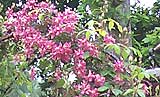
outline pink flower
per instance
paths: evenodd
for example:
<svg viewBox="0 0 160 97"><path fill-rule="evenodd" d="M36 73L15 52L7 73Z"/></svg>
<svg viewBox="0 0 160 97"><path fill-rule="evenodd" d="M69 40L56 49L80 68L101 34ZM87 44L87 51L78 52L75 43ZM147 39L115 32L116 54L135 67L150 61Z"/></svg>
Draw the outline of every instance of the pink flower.
<svg viewBox="0 0 160 97"><path fill-rule="evenodd" d="M123 65L124 63L122 61L118 60L119 61L115 61L113 65L114 67L115 72L124 72Z"/></svg>
<svg viewBox="0 0 160 97"><path fill-rule="evenodd" d="M144 93L147 94L149 94L148 87L146 84L143 84L142 88Z"/></svg>
<svg viewBox="0 0 160 97"><path fill-rule="evenodd" d="M111 36L110 35L106 35L104 38L104 42L107 44L111 44L115 43L115 39Z"/></svg>
<svg viewBox="0 0 160 97"><path fill-rule="evenodd" d="M9 8L7 12L6 12L8 20L8 21L5 22L5 25L7 29L12 31L13 33L14 39L21 41L24 45L25 53L27 57L30 57L35 54L34 53L36 50L36 53L40 53L42 57L49 53L52 57L53 59L60 60L67 62L71 59L70 58L72 52L70 43L65 43L62 45L56 45L55 42L53 40L54 37L60 35L61 33L65 33L65 32L70 34L74 32L75 26L78 20L75 12L69 9L65 10L68 12L58 12L52 4L46 2L42 2L38 3L37 0L27 0L26 4L24 4L22 9L17 12L14 12L12 8ZM36 26L39 25L38 19L39 21L39 15L43 13L48 14L55 14L49 18L47 17L45 17L46 20L47 18L49 22L46 22L45 25L47 26L45 34L39 27ZM56 47L57 46L58 46L57 49ZM55 48L56 48L56 50L54 50ZM43 20L42 23L44 22Z"/></svg>
<svg viewBox="0 0 160 97"><path fill-rule="evenodd" d="M85 76L85 80L90 81L88 82L92 82L95 78L95 75L93 74L91 70L89 70L89 72L87 76Z"/></svg>
<svg viewBox="0 0 160 97"><path fill-rule="evenodd" d="M89 96L92 97L98 97L99 95L98 90L99 89L95 88L91 90Z"/></svg>
<svg viewBox="0 0 160 97"><path fill-rule="evenodd" d="M72 55L71 43L67 43L67 41L63 46L61 43L56 47L52 49L52 59L57 60L61 60L65 62L68 62L70 59L71 54Z"/></svg>
<svg viewBox="0 0 160 97"><path fill-rule="evenodd" d="M86 62L84 60L80 60L76 63L75 64L74 69L75 73L79 76L78 77L82 78L85 77L86 73Z"/></svg>
<svg viewBox="0 0 160 97"><path fill-rule="evenodd" d="M35 80L36 72L34 67L32 67L30 72L30 76L31 80Z"/></svg>
<svg viewBox="0 0 160 97"><path fill-rule="evenodd" d="M74 59L76 60L80 60L84 58L83 56L84 54L83 50L77 49L79 50L74 50Z"/></svg>
<svg viewBox="0 0 160 97"><path fill-rule="evenodd" d="M121 73L117 73L115 76L113 81L117 84L122 85L123 83L123 79L121 79L120 74Z"/></svg>
<svg viewBox="0 0 160 97"><path fill-rule="evenodd" d="M7 12L6 10L6 16L7 14L8 18L13 18L13 9L12 8L8 8Z"/></svg>
<svg viewBox="0 0 160 97"><path fill-rule="evenodd" d="M81 83L81 84L76 85L75 88L79 90L80 90L81 95L88 95L90 97L98 97L99 96L98 89L96 88L92 88L92 87L87 81L83 80Z"/></svg>
<svg viewBox="0 0 160 97"><path fill-rule="evenodd" d="M58 80L62 78L62 71L58 68L57 68L54 74L55 79Z"/></svg>
<svg viewBox="0 0 160 97"><path fill-rule="evenodd" d="M81 83L81 84L76 85L73 87L77 90L80 90L81 95L88 95L90 97L98 97L99 95L97 87L103 86L105 82L105 78L101 76L98 74L96 74L90 70L89 69L88 75L84 77L82 76L79 77L84 78ZM79 70L78 68L77 71Z"/></svg>
<svg viewBox="0 0 160 97"><path fill-rule="evenodd" d="M96 86L103 86L105 82L105 77L103 77L98 74L96 74L95 77L94 82Z"/></svg>
<svg viewBox="0 0 160 97"><path fill-rule="evenodd" d="M14 55L13 59L15 63L22 61L21 60L21 55L19 54L15 54L17 55Z"/></svg>
<svg viewBox="0 0 160 97"><path fill-rule="evenodd" d="M83 39L78 39L78 44L79 48L81 48L84 52L88 51L90 55L96 57L98 54L98 49L95 45L91 43L86 39L85 38Z"/></svg>

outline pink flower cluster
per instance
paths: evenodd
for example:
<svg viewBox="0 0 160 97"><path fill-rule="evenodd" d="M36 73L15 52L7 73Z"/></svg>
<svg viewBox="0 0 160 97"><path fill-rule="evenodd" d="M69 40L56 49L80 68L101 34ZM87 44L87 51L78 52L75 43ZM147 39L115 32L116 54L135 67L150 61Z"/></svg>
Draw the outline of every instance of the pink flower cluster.
<svg viewBox="0 0 160 97"><path fill-rule="evenodd" d="M56 18L52 18L52 23L50 27L49 28L49 36L51 36L53 38L58 35L64 32L68 33L72 33L75 29L75 25L77 20L76 14L72 11L71 11L68 9L66 9L65 12L62 13L60 12L56 14Z"/></svg>
<svg viewBox="0 0 160 97"><path fill-rule="evenodd" d="M78 50L74 50L74 65L75 63L74 70L75 74L77 74L77 77L82 80L80 84L76 84L75 86L76 90L80 90L80 95L77 97L85 96L83 95L88 95L90 97L98 97L99 95L98 91L98 87L103 86L105 82L105 77L103 77L100 75L95 73L90 70L88 72L86 65L87 65L84 59L84 54L85 52L89 52L90 56L97 57L98 55L98 48L93 44L88 41L86 41L88 40L84 38L82 39L78 39L77 43L78 45L79 50L78 48Z"/></svg>
<svg viewBox="0 0 160 97"><path fill-rule="evenodd" d="M120 75L121 75L122 72L124 72L124 66L123 68L124 64L123 61L117 60L119 61L115 61L113 65L114 67L114 69L116 73L114 80L117 84L122 84L123 80L122 80Z"/></svg>
<svg viewBox="0 0 160 97"><path fill-rule="evenodd" d="M96 87L103 86L105 81L105 78L98 74L96 74L93 72L91 72L90 69L88 75L84 77L85 80L89 82L94 82L94 84Z"/></svg>
<svg viewBox="0 0 160 97"><path fill-rule="evenodd" d="M68 9L63 12L59 12L55 9L53 5L50 4L45 2L41 2L39 3L35 0L28 0L26 4L24 4L22 10L18 11L19 12L14 12L12 8L7 11L7 16L8 20L5 24L7 29L12 31L14 38L15 39L21 41L24 45L25 50L24 51L26 55L28 58L32 58L33 55L34 57L35 52L40 54L43 58L46 54L48 55L54 60L59 60L62 62L70 62L73 58L74 63L74 67L73 68L76 75L77 75L81 82L80 84L76 84L75 86L77 90L80 90L81 95L87 95L91 97L98 97L99 93L98 92L98 88L104 85L105 81L105 78L98 74L87 69L86 63L84 58L84 54L89 51L89 55L93 57L97 57L98 55L98 49L95 45L84 38L75 40L73 42L72 38L71 41L64 42L60 41L55 41L56 38L62 33L66 33L72 36L75 29L75 26L78 20L77 19L76 13ZM54 74L54 77L58 80L62 78L62 72L58 69L57 68ZM34 79L35 73L34 69L32 69L31 78L32 79ZM39 18L43 13L44 15L44 20L40 20ZM76 45L76 49L72 48L72 43L78 45ZM41 27L45 27L42 30Z"/></svg>
<svg viewBox="0 0 160 97"><path fill-rule="evenodd" d="M115 43L115 39L111 36L110 35L106 35L104 38L104 42L107 44L114 44Z"/></svg>
<svg viewBox="0 0 160 97"><path fill-rule="evenodd" d="M79 78L83 78L86 74L87 69L86 68L86 62L83 60L77 60L79 61L75 64L74 69L75 72Z"/></svg>
<svg viewBox="0 0 160 97"><path fill-rule="evenodd" d="M30 78L31 80L35 80L36 72L35 68L33 67L31 67L30 74Z"/></svg>
<svg viewBox="0 0 160 97"><path fill-rule="evenodd" d="M61 79L63 75L61 70L58 68L55 70L54 76L56 80L60 80Z"/></svg>
<svg viewBox="0 0 160 97"><path fill-rule="evenodd" d="M80 90L80 95L88 95L90 97L98 97L99 96L98 87L103 86L105 82L105 78L99 75L100 74L95 74L93 71L92 73L89 69L89 72L87 76L84 76L84 78L80 84L76 85L75 86L76 89L79 90Z"/></svg>
<svg viewBox="0 0 160 97"><path fill-rule="evenodd" d="M84 52L88 51L90 55L96 57L98 54L98 49L95 45L91 43L86 39L85 38L83 39L78 39L78 46L80 49L81 47Z"/></svg>
<svg viewBox="0 0 160 97"><path fill-rule="evenodd" d="M34 52L38 50L38 51L41 55L42 56L49 53L54 60L60 60L68 62L70 58L70 56L72 52L71 48L71 44L67 42L62 44L63 43L55 43L53 40L53 38L61 33L67 33L71 34L74 31L76 23L77 23L77 17L75 13L69 9L63 12L58 12L54 7L54 6L46 2L42 2L38 3L37 2L36 0L27 0L29 1L25 4L23 6L22 10L18 11L19 12L14 12L12 8L8 9L8 11L6 12L8 19L8 20L5 24L7 29L12 31L14 38L23 42L24 44L25 49L24 51L27 57L31 58L34 54ZM39 17L42 14L46 14L46 16L44 16L44 21L41 21L42 25L41 23L40 25L39 20L40 22ZM40 28L41 27L37 28L39 26L44 26L47 30L44 32L41 31ZM50 22L46 22L48 23L46 27L42 24L46 21L47 20L51 21L51 24Z"/></svg>
<svg viewBox="0 0 160 97"><path fill-rule="evenodd" d="M120 72L118 73L123 72L124 72L123 63L124 65L123 61L117 60L119 61L115 61L113 65L114 67L115 72Z"/></svg>
<svg viewBox="0 0 160 97"><path fill-rule="evenodd" d="M144 83L143 84L142 88L144 93L147 94L149 94L148 86Z"/></svg>
<svg viewBox="0 0 160 97"><path fill-rule="evenodd" d="M64 45L61 44L61 43L54 48L52 48L52 58L55 60L61 60L67 62L70 60L72 54L71 43L66 43L68 42L64 43Z"/></svg>
<svg viewBox="0 0 160 97"><path fill-rule="evenodd" d="M98 97L99 93L98 94L98 89L97 88L93 88L87 81L82 81L81 84L80 84L74 87L78 90L81 90L80 95L80 96L85 95L89 95L91 97Z"/></svg>

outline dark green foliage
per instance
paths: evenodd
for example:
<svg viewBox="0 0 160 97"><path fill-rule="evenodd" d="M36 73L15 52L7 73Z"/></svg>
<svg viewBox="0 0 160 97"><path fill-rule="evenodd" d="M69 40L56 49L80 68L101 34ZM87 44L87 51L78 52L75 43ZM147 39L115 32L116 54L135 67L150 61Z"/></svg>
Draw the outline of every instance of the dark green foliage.
<svg viewBox="0 0 160 97"><path fill-rule="evenodd" d="M135 35L135 39L139 41L140 41L145 37L147 32L153 30L154 30L155 27L160 27L159 23L160 21L160 12L159 14L160 6L160 1L156 1L158 2L155 2L153 8L149 9L150 8L145 8L137 6L136 5L132 6L132 8L131 13L132 11L130 18L131 16L132 31L133 31Z"/></svg>

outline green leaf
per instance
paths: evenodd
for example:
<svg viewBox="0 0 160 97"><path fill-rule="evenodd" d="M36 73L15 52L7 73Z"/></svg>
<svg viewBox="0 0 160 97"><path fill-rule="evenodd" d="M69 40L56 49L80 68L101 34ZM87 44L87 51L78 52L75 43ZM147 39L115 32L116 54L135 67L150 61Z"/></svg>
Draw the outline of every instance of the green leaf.
<svg viewBox="0 0 160 97"><path fill-rule="evenodd" d="M145 76L145 78L150 79L150 74L149 74L145 72L143 72Z"/></svg>
<svg viewBox="0 0 160 97"><path fill-rule="evenodd" d="M45 16L44 12L43 14L42 12L40 15L39 13L38 19L41 21L43 21Z"/></svg>
<svg viewBox="0 0 160 97"><path fill-rule="evenodd" d="M83 56L84 56L84 59L86 59L90 56L89 52L85 52Z"/></svg>
<svg viewBox="0 0 160 97"><path fill-rule="evenodd" d="M117 27L118 25L118 29L122 34L123 31L122 26L118 24Z"/></svg>
<svg viewBox="0 0 160 97"><path fill-rule="evenodd" d="M102 29L98 29L99 34L104 37L105 37L106 33L106 31Z"/></svg>
<svg viewBox="0 0 160 97"><path fill-rule="evenodd" d="M150 76L156 80L158 82L159 82L157 78L153 75L151 74Z"/></svg>
<svg viewBox="0 0 160 97"><path fill-rule="evenodd" d="M116 54L120 55L121 51L120 46L116 45L114 45L114 49Z"/></svg>
<svg viewBox="0 0 160 97"><path fill-rule="evenodd" d="M103 92L107 90L109 88L106 86L101 86L103 87L99 87L98 90L99 92Z"/></svg>
<svg viewBox="0 0 160 97"><path fill-rule="evenodd" d="M0 22L1 24L4 20L2 16L0 14Z"/></svg>
<svg viewBox="0 0 160 97"><path fill-rule="evenodd" d="M133 52L136 56L137 54L136 49L132 47L129 47Z"/></svg>
<svg viewBox="0 0 160 97"><path fill-rule="evenodd" d="M143 84L138 84L138 88L141 89L143 86Z"/></svg>
<svg viewBox="0 0 160 97"><path fill-rule="evenodd" d="M41 59L39 63L39 65L40 63L39 68L43 69L51 64L51 61L46 59Z"/></svg>
<svg viewBox="0 0 160 97"><path fill-rule="evenodd" d="M110 88L111 88L111 86L109 82L105 82L104 86L98 88L98 89L99 92L103 92Z"/></svg>
<svg viewBox="0 0 160 97"><path fill-rule="evenodd" d="M114 25L114 21L112 20L110 20L109 23L109 30L111 31L113 29Z"/></svg>
<svg viewBox="0 0 160 97"><path fill-rule="evenodd" d="M142 55L140 51L139 50L132 47L128 47L133 51L134 54L140 56L138 57L142 57Z"/></svg>
<svg viewBox="0 0 160 97"><path fill-rule="evenodd" d="M121 53L122 57L125 59L127 59L130 53L130 49L126 48L124 48Z"/></svg>
<svg viewBox="0 0 160 97"><path fill-rule="evenodd" d="M63 87L63 86L65 83L64 79L59 79L61 80L58 80L56 84L56 88L60 88Z"/></svg>
<svg viewBox="0 0 160 97"><path fill-rule="evenodd" d="M137 51L137 55L140 57L142 57L142 55L140 51L139 50L135 50Z"/></svg>
<svg viewBox="0 0 160 97"><path fill-rule="evenodd" d="M123 32L123 28L122 27L118 22L114 21L117 26L119 31L122 33Z"/></svg>
<svg viewBox="0 0 160 97"><path fill-rule="evenodd" d="M22 93L20 97L27 97L25 93Z"/></svg>
<svg viewBox="0 0 160 97"><path fill-rule="evenodd" d="M121 90L117 89L113 89L112 91L115 96L121 95L123 92Z"/></svg>
<svg viewBox="0 0 160 97"><path fill-rule="evenodd" d="M117 55L118 53L118 56L121 52L120 46L119 46L115 44L109 44L109 45L105 47L106 49L108 47L109 50L114 50Z"/></svg>
<svg viewBox="0 0 160 97"><path fill-rule="evenodd" d="M101 71L101 75L105 76L109 74L110 73L112 72L110 71L106 69L106 70Z"/></svg>
<svg viewBox="0 0 160 97"><path fill-rule="evenodd" d="M151 41L151 39L149 38L144 38L142 41L145 43L147 43Z"/></svg>
<svg viewBox="0 0 160 97"><path fill-rule="evenodd" d="M146 76L142 73L141 73L139 74L138 75L138 79L141 80Z"/></svg>
<svg viewBox="0 0 160 97"><path fill-rule="evenodd" d="M126 95L131 93L135 91L133 89L129 89L122 95L126 96Z"/></svg>
<svg viewBox="0 0 160 97"><path fill-rule="evenodd" d="M94 24L98 22L97 21L91 20L88 22L87 22L85 26L93 27Z"/></svg>
<svg viewBox="0 0 160 97"><path fill-rule="evenodd" d="M143 90L138 90L137 92L140 97L145 97L145 92L144 94Z"/></svg>
<svg viewBox="0 0 160 97"><path fill-rule="evenodd" d="M87 40L89 40L89 39L91 35L91 34L88 30L85 35L86 35Z"/></svg>

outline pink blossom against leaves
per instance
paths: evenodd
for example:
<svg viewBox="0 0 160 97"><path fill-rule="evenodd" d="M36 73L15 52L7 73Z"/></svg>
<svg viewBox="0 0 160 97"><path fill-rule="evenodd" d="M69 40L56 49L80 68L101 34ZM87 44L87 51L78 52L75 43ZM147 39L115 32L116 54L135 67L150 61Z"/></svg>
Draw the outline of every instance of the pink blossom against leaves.
<svg viewBox="0 0 160 97"><path fill-rule="evenodd" d="M145 94L149 94L148 86L144 83L142 87L143 91Z"/></svg>
<svg viewBox="0 0 160 97"><path fill-rule="evenodd" d="M89 96L92 97L98 97L99 95L98 89L96 88L95 88L91 90Z"/></svg>
<svg viewBox="0 0 160 97"><path fill-rule="evenodd" d="M12 18L13 18L13 9L12 8L8 8L8 11L7 9L6 14L9 19Z"/></svg>
<svg viewBox="0 0 160 97"><path fill-rule="evenodd" d="M84 97L81 95L77 95L79 96L73 96L76 97Z"/></svg>
<svg viewBox="0 0 160 97"><path fill-rule="evenodd" d="M5 23L7 29L12 31L13 33L14 39L21 41L24 45L25 50L24 51L25 55L29 58L33 56L34 56L34 52L37 51L43 57L47 54L49 54L51 59L55 60L59 60L63 62L68 62L73 58L74 62L74 66L73 68L75 73L79 79L83 79L81 83L77 85L77 89L81 91L81 95L87 95L90 97L98 97L99 93L97 88L103 85L104 85L105 79L104 77L92 71L87 69L86 65L87 65L83 57L85 52L89 52L90 56L97 57L98 55L98 48L94 44L90 42L86 39L78 39L76 42L78 43L77 48L79 49L73 49L71 45L72 41L70 42L56 42L54 41L55 37L56 37L63 33L67 33L71 35L73 35L73 34L75 30L75 26L78 21L78 20L77 16L75 12L70 10L71 9L67 9L63 12L58 12L53 5L51 5L45 2L38 3L36 0L28 0L28 1L25 5L24 3L22 10L15 12L11 9L10 8L7 12L7 18L10 20ZM39 23L39 15L44 13L53 14L55 14L49 18L45 17L45 19L50 19L49 23L47 22L48 23L46 32L42 32L40 29L36 28ZM56 69L55 73L54 71L54 76L56 80L57 80L61 79L63 75L61 70L60 69ZM31 68L31 74L30 76L32 80L35 78L36 72L34 68ZM43 20L42 23L43 25Z"/></svg>
<svg viewBox="0 0 160 97"><path fill-rule="evenodd" d="M114 70L116 73L115 77L114 78L114 82L117 84L122 85L123 83L123 79L121 77L121 73L125 72L124 71L124 65L123 61L119 60L118 60L114 62L113 67L114 65Z"/></svg>
<svg viewBox="0 0 160 97"><path fill-rule="evenodd" d="M115 61L113 65L114 67L115 72L124 72L124 65L123 61L117 60L119 61Z"/></svg>
<svg viewBox="0 0 160 97"><path fill-rule="evenodd" d="M22 10L21 10L17 12L13 12L12 8L8 9L7 14L9 21L6 22L5 25L7 29L12 31L13 33L14 39L22 41L24 44L25 49L25 53L27 57L31 57L33 54L35 46L37 47L41 55L42 56L43 56L47 53L51 53L53 59L61 59L64 61L69 61L72 50L70 49L71 48L66 46L69 44L65 43L64 46L64 47L59 45L60 55L57 54L59 53L58 51L54 52L56 50L52 50L56 47L56 45L53 40L51 41L50 42L49 35L51 35L51 39L52 39L56 36L64 32L71 33L73 32L75 28L75 24L76 24L78 20L76 15L75 12L74 12L69 9L65 10L68 12L58 12L53 5L46 2L42 2L38 3L37 2L36 0L28 0L23 6ZM50 14L54 13L55 15L54 17L53 15L51 19L53 23L48 25L49 29L48 30L50 34L46 34L47 37L46 38L44 34L42 37L42 32L37 29L36 26L38 23L38 16L44 12L50 12Z"/></svg>
<svg viewBox="0 0 160 97"><path fill-rule="evenodd" d="M89 70L88 74L87 74L83 77L82 75L81 78L83 78L82 82L80 84L76 85L75 84L75 89L80 90L81 95L88 95L90 97L98 97L99 95L97 87L103 86L105 82L105 78L98 74L96 74L90 70ZM78 69L75 71L80 71Z"/></svg>
<svg viewBox="0 0 160 97"><path fill-rule="evenodd" d="M13 58L13 62L16 63L17 63L21 62L22 58L22 55L20 54L15 54Z"/></svg>
<svg viewBox="0 0 160 97"><path fill-rule="evenodd" d="M58 68L55 70L54 76L56 80L60 80L61 79L63 75L61 70Z"/></svg>
<svg viewBox="0 0 160 97"><path fill-rule="evenodd" d="M89 82L93 82L95 78L95 75L94 74L90 69L87 76L85 76L85 80L87 80Z"/></svg>
<svg viewBox="0 0 160 97"><path fill-rule="evenodd" d="M120 75L120 73L116 73L116 74L113 81L117 84L122 85L124 81L123 80Z"/></svg>
<svg viewBox="0 0 160 97"><path fill-rule="evenodd" d="M86 81L84 80L79 84L74 87L78 90L80 90L80 95L88 95L90 97L98 97L99 96L98 89L97 88L93 88L92 85L91 85Z"/></svg>
<svg viewBox="0 0 160 97"><path fill-rule="evenodd" d="M77 49L79 50L74 50L74 57L75 61L77 60L81 60L85 57L83 56L84 54L83 50Z"/></svg>
<svg viewBox="0 0 160 97"><path fill-rule="evenodd" d="M86 73L86 69L87 71L86 66L86 62L83 60L79 60L75 63L74 70L76 75L77 73L78 77L82 78L85 77Z"/></svg>
<svg viewBox="0 0 160 97"><path fill-rule="evenodd" d="M60 43L61 44L57 45L58 46L53 49L52 50L52 59L57 60L61 60L67 62L70 60L72 54L71 43L66 43L63 45Z"/></svg>
<svg viewBox="0 0 160 97"><path fill-rule="evenodd" d="M38 2L37 8L42 8L43 10L47 9L48 10L49 5L50 7L49 3L43 1L39 3Z"/></svg>
<svg viewBox="0 0 160 97"><path fill-rule="evenodd" d="M32 52L34 52L32 48L26 48L24 52L25 54L28 58L32 57L34 53Z"/></svg>
<svg viewBox="0 0 160 97"><path fill-rule="evenodd" d="M30 72L30 76L31 80L35 80L36 72L35 68L33 67L32 67Z"/></svg>
<svg viewBox="0 0 160 97"><path fill-rule="evenodd" d="M73 33L75 29L75 26L78 20L77 16L76 15L73 11L70 11L70 9L66 9L66 11L64 12L60 12L56 14L56 19L54 16L52 19L52 25L49 29L49 33L52 38L54 38L56 36L60 35L60 34L65 32L68 33Z"/></svg>
<svg viewBox="0 0 160 97"><path fill-rule="evenodd" d="M94 82L95 86L100 87L98 86L103 86L105 82L105 77L102 76L98 74L96 74L90 70L89 71L89 72L87 76L85 76L85 80L89 82Z"/></svg>
<svg viewBox="0 0 160 97"><path fill-rule="evenodd" d="M98 74L96 74L95 77L94 82L96 86L103 86L105 82L105 77L103 77Z"/></svg>
<svg viewBox="0 0 160 97"><path fill-rule="evenodd" d="M106 35L104 38L104 42L107 44L111 44L115 43L115 39L111 36L110 35Z"/></svg>
<svg viewBox="0 0 160 97"><path fill-rule="evenodd" d="M96 57L98 54L98 49L95 45L91 43L86 39L85 38L83 39L78 39L78 44L79 48L81 48L84 52L87 51L88 51L90 55Z"/></svg>

